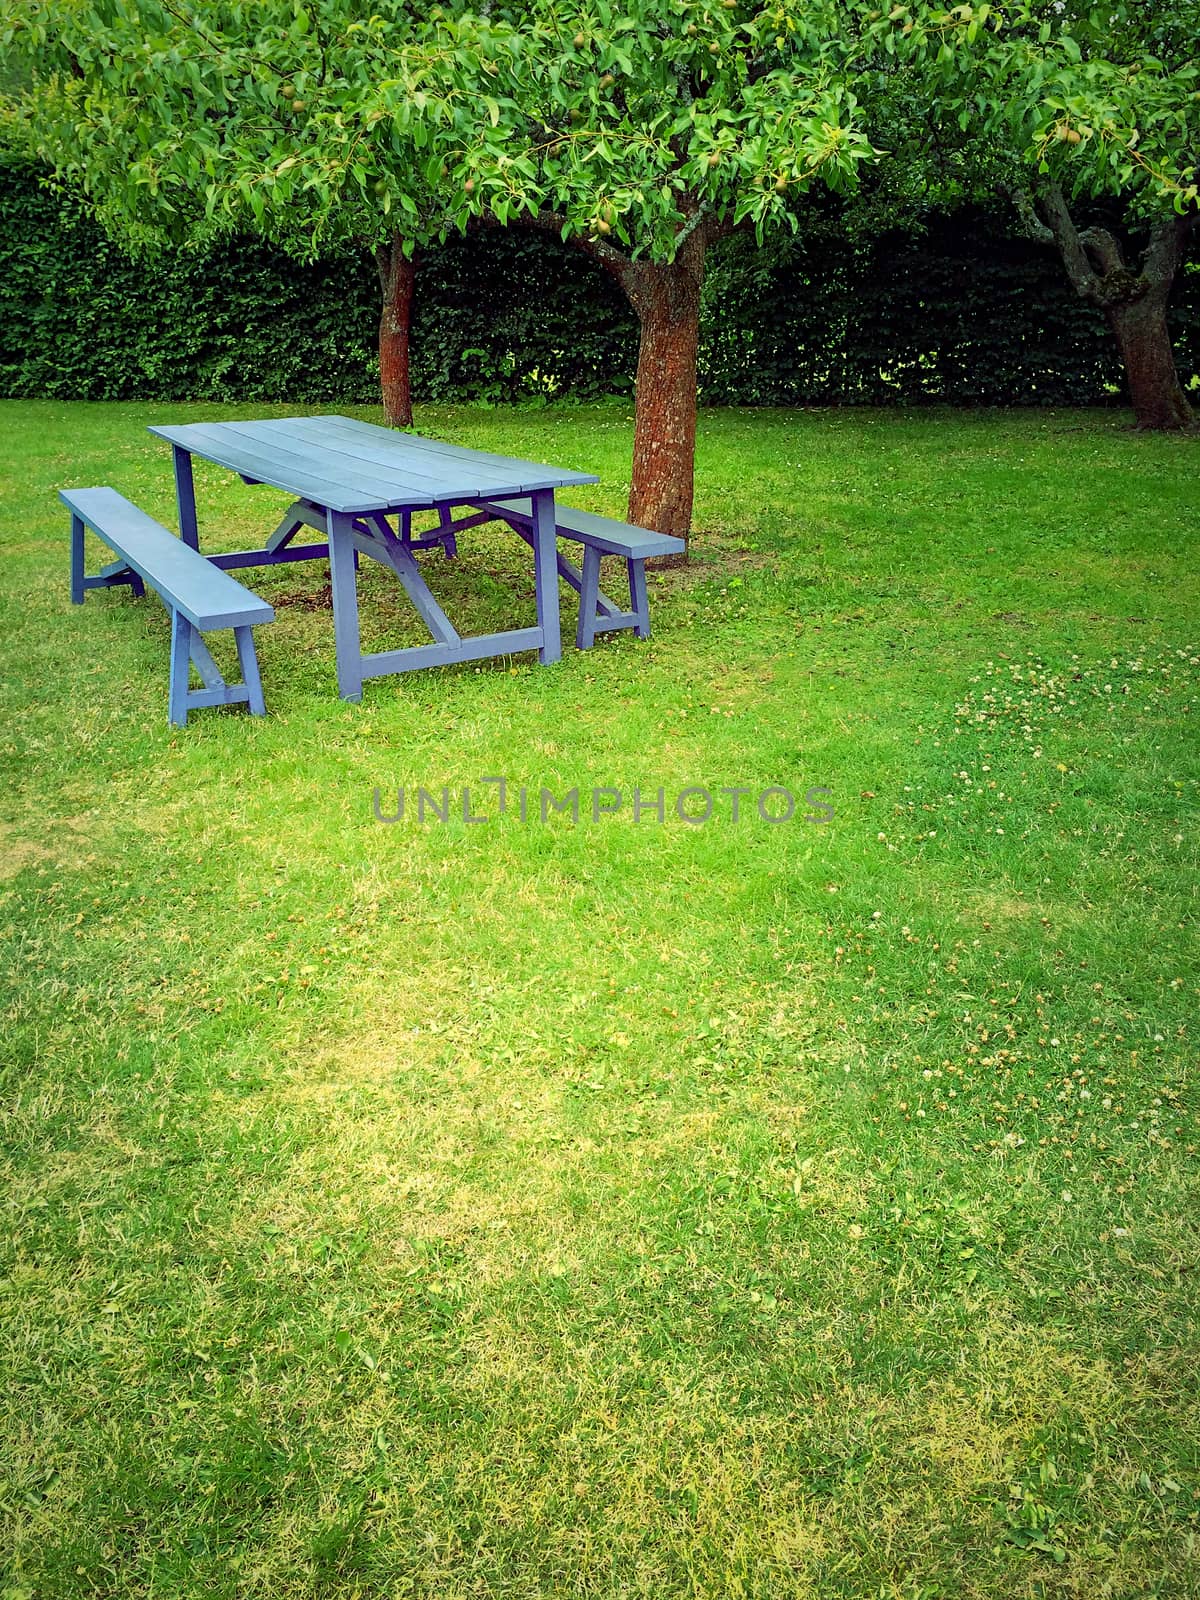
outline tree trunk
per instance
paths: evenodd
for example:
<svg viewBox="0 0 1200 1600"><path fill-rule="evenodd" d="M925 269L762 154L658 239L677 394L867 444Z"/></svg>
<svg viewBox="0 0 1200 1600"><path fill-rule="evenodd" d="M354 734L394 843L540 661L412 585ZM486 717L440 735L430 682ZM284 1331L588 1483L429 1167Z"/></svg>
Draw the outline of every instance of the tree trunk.
<svg viewBox="0 0 1200 1600"><path fill-rule="evenodd" d="M1195 416L1179 381L1167 321L1167 297L1152 287L1138 298L1113 303L1105 307L1120 350L1137 427L1141 429L1169 431L1188 429L1195 424Z"/></svg>
<svg viewBox="0 0 1200 1600"><path fill-rule="evenodd" d="M1191 428L1196 420L1178 379L1167 321L1167 309L1172 288L1183 259L1186 239L1198 220L1195 211L1182 216L1171 211L1154 219L1139 269L1129 269L1119 238L1102 225L1078 229L1060 185L1050 183L1035 195L1019 188L1010 192L1025 232L1038 241L1056 246L1076 294L1104 311L1115 333L1138 429L1176 431Z"/></svg>
<svg viewBox="0 0 1200 1600"><path fill-rule="evenodd" d="M413 421L409 366L411 317L415 277L415 262L403 252L403 236L396 232L387 245L377 247L376 259L381 289L381 311L379 329L379 350L381 397L387 425L407 428Z"/></svg>
<svg viewBox="0 0 1200 1600"><path fill-rule="evenodd" d="M693 502L700 298L707 241L703 228L697 228L684 242L674 262L664 265L635 261L622 276L622 283L639 317L640 335L636 385L634 453L628 516L637 525L686 539L690 531Z"/></svg>

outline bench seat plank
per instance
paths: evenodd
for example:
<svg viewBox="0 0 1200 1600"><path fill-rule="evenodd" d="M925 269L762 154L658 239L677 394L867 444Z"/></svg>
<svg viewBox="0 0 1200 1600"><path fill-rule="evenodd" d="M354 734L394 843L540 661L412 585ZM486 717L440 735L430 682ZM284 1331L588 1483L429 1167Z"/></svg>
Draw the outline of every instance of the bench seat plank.
<svg viewBox="0 0 1200 1600"><path fill-rule="evenodd" d="M109 486L60 490L60 498L71 511L71 602L81 604L88 589L128 581L140 595L148 585L162 598L171 618L168 718L173 725L185 727L190 709L246 703L253 715L266 715L252 626L274 620L273 608ZM212 628L233 628L243 683L227 684L201 635ZM119 557L96 578L85 577L85 530L89 526ZM204 687L190 689L190 674L194 663Z"/></svg>
<svg viewBox="0 0 1200 1600"><path fill-rule="evenodd" d="M582 570L558 554L558 572L581 595L576 643L581 650L591 647L598 633L631 628L639 638L649 637L650 629L645 563L648 558L685 553L684 540L562 504L555 499L556 536L580 541L583 546ZM601 559L605 554L625 559L631 606L625 612L599 589ZM504 520L528 541L532 534L531 503L517 496L480 501L486 510Z"/></svg>
<svg viewBox="0 0 1200 1600"><path fill-rule="evenodd" d="M564 505L556 499L555 508L556 527L560 536L580 539L607 554L617 555L630 559L645 559L663 555L684 553L686 547L685 542L677 537L661 534L594 513L583 511ZM520 499L489 500L489 505L509 516L530 519L531 514L528 502Z"/></svg>
<svg viewBox="0 0 1200 1600"><path fill-rule="evenodd" d="M151 586L198 631L263 623L274 620L273 608L110 487L60 490L60 498L76 516L93 529L147 585Z"/></svg>

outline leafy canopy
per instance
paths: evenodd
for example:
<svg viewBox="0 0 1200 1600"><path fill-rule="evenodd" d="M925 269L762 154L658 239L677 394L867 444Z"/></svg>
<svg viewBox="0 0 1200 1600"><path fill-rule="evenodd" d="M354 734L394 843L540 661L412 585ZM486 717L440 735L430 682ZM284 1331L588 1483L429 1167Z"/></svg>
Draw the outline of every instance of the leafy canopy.
<svg viewBox="0 0 1200 1600"><path fill-rule="evenodd" d="M1102 0L1025 0L1016 4L961 4L951 8L896 4L879 23L882 50L900 69L892 85L901 122L954 131L958 140L940 155L968 155L970 164L987 170L1001 164L1057 185L1068 195L1117 198L1135 210L1161 211L1165 203L1184 213L1197 209L1200 152L1200 0Z"/></svg>
<svg viewBox="0 0 1200 1600"><path fill-rule="evenodd" d="M548 211L561 218L563 237L584 233L615 239L637 253L666 261L674 254L682 231L704 214L732 226L750 222L757 231L794 221L790 200L818 177L835 190L853 185L860 165L877 157L861 125L856 89L857 8L831 3L744 4L742 0L630 0L620 9L600 0L569 7L552 0L533 0L512 33L512 45L484 67L494 73L495 94L516 112L505 137L461 153L453 169L461 197L454 216L461 223L482 207L503 223L514 216Z"/></svg>
<svg viewBox="0 0 1200 1600"><path fill-rule="evenodd" d="M442 19L436 27L398 3L369 7L350 0L266 4L156 0L6 0L8 41L32 62L36 84L22 105L29 144L70 184L86 192L109 228L136 244L183 237L202 240L247 226L315 254L322 246L346 238L374 238L400 225L417 236L440 231L436 197L425 185L426 158L457 129L462 139L486 21Z"/></svg>
<svg viewBox="0 0 1200 1600"><path fill-rule="evenodd" d="M394 0L291 0L255 5L234 0L5 0L0 45L24 51L37 79L25 111L30 140L66 181L88 192L107 225L135 240L203 236L245 226L317 249L328 240L400 229L416 237L438 237L484 213L501 223L554 212L565 233L612 234L633 250L666 260L698 211L762 229L790 220L789 198L818 175L833 187L848 185L874 153L858 121L854 81L859 9L829 1L758 4L735 0L634 0L619 10L603 0L569 6L541 0L515 11L419 10Z"/></svg>
<svg viewBox="0 0 1200 1600"><path fill-rule="evenodd" d="M209 237L249 227L308 255L348 238L374 242L397 230L412 243L439 239L476 219L552 221L562 232L665 262L702 218L763 233L795 224L795 199L815 181L848 190L885 150L903 152L908 185L929 180L934 160L908 165L917 138L941 130L937 159L945 166L947 129L960 156L1008 161L1077 193L1117 195L1148 207L1196 208L1200 115L1200 1L1022 0L1015 4L870 6L857 0L493 0L486 14L450 4L427 10L389 0L0 0L0 48L32 75L17 118L28 142L70 184L88 193L107 227L136 244Z"/></svg>

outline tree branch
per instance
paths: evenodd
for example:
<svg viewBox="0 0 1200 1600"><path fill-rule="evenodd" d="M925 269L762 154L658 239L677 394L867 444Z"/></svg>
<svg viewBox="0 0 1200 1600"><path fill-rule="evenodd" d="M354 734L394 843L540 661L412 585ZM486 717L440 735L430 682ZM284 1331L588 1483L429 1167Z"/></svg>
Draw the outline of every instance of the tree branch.
<svg viewBox="0 0 1200 1600"><path fill-rule="evenodd" d="M602 239L586 234L577 233L569 236L567 242L591 256L621 282L633 266L632 259L621 250ZM561 238L566 219L562 214L544 211L531 215L526 211L512 219L509 226L522 226L556 234ZM484 228L501 227L499 221L488 213L472 219L475 226Z"/></svg>
<svg viewBox="0 0 1200 1600"><path fill-rule="evenodd" d="M1015 207L1022 232L1034 241L1046 245L1052 245L1056 243L1054 234L1038 215L1032 194L1028 189L1021 187L1013 187L1008 190L1008 197Z"/></svg>
<svg viewBox="0 0 1200 1600"><path fill-rule="evenodd" d="M1152 228L1149 241L1141 263L1141 274L1152 286L1169 288L1180 266L1188 234L1200 219L1200 213L1193 211L1181 216L1173 213L1158 220Z"/></svg>
<svg viewBox="0 0 1200 1600"><path fill-rule="evenodd" d="M686 242L712 215L707 205L701 204L698 208L676 234L673 241L676 253Z"/></svg>
<svg viewBox="0 0 1200 1600"><path fill-rule="evenodd" d="M1164 215L1153 226L1138 271L1128 268L1120 243L1110 230L1094 225L1083 230L1077 229L1062 191L1057 184L1045 184L1036 197L1028 188L1012 187L1007 192L1018 213L1022 232L1037 242L1057 247L1075 292L1103 308L1133 300L1153 290L1169 292L1181 262L1188 233L1200 220L1200 212Z"/></svg>
<svg viewBox="0 0 1200 1600"><path fill-rule="evenodd" d="M1043 188L1039 197L1047 228L1059 251L1071 283L1079 295L1098 304L1105 304L1105 296L1101 278L1093 268L1075 225L1060 186L1050 183Z"/></svg>
<svg viewBox="0 0 1200 1600"><path fill-rule="evenodd" d="M1109 230L1093 225L1078 234L1079 241L1099 262L1103 274L1124 273L1128 271L1119 242Z"/></svg>

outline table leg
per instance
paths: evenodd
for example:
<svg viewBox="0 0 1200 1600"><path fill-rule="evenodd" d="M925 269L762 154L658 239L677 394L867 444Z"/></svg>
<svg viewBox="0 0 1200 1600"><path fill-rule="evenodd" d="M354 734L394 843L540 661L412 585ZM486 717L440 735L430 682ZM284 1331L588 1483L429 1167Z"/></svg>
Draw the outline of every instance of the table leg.
<svg viewBox="0 0 1200 1600"><path fill-rule="evenodd" d="M538 625L541 629L543 642L539 652L539 660L543 665L561 660L561 635L554 500L554 490L539 490L532 494L533 546L534 551Z"/></svg>
<svg viewBox="0 0 1200 1600"><path fill-rule="evenodd" d="M181 539L195 550L199 548L192 463L191 454L179 445L172 445L173 452L177 505Z"/></svg>
<svg viewBox="0 0 1200 1600"><path fill-rule="evenodd" d="M83 522L77 514L72 513L71 522L71 573L70 578L71 598L72 604L82 604L84 599L85 553L85 530Z"/></svg>
<svg viewBox="0 0 1200 1600"><path fill-rule="evenodd" d="M341 698L353 702L360 701L362 696L362 663L356 582L354 533L351 519L329 510L325 515L329 551L338 689Z"/></svg>

